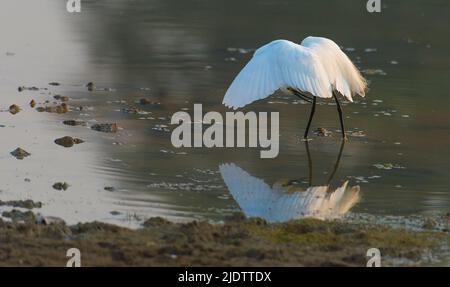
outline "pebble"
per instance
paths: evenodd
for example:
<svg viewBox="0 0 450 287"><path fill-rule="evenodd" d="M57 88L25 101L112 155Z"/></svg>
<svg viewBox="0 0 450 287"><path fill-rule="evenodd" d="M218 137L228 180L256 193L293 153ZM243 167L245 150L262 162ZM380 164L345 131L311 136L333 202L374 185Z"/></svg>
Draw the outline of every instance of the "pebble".
<svg viewBox="0 0 450 287"><path fill-rule="evenodd" d="M57 190L64 190L64 191L68 189L69 186L70 185L65 182L58 182L54 184L53 185L52 187Z"/></svg>
<svg viewBox="0 0 450 287"><path fill-rule="evenodd" d="M73 126L86 126L86 122L82 121L72 120L67 120L63 121L63 124Z"/></svg>
<svg viewBox="0 0 450 287"><path fill-rule="evenodd" d="M25 158L26 157L30 156L31 154L19 147L18 148L11 152L10 154L14 156L17 159L21 160Z"/></svg>
<svg viewBox="0 0 450 287"><path fill-rule="evenodd" d="M20 107L17 105L14 104L9 107L9 112L14 115L20 112L21 108L20 110Z"/></svg>
<svg viewBox="0 0 450 287"><path fill-rule="evenodd" d="M91 129L96 131L108 133L115 133L118 131L118 127L117 123L103 123L99 124L95 124L91 126Z"/></svg>
<svg viewBox="0 0 450 287"><path fill-rule="evenodd" d="M66 148L71 147L75 144L80 144L84 142L83 140L77 138L73 138L69 136L64 136L66 137L59 138L54 141L57 144L61 146L66 147Z"/></svg>

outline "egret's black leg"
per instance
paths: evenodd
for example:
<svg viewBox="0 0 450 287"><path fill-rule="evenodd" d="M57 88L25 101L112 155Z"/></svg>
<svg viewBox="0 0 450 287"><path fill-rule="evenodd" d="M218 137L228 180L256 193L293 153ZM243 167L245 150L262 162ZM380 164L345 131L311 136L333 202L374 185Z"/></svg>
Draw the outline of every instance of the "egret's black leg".
<svg viewBox="0 0 450 287"><path fill-rule="evenodd" d="M316 97L313 97L312 107L311 110L310 115L306 129L305 133L304 134L304 139L307 139L308 134L311 122L315 112L316 101Z"/></svg>
<svg viewBox="0 0 450 287"><path fill-rule="evenodd" d="M335 164L331 173L327 181L328 186L329 185L334 176L338 169L343 150L345 144L345 140L342 140L340 148L337 159L336 160Z"/></svg>
<svg viewBox="0 0 450 287"><path fill-rule="evenodd" d="M292 90L294 94L295 95L299 98L307 102L311 103L312 101L311 97L310 97L299 92L294 90Z"/></svg>
<svg viewBox="0 0 450 287"><path fill-rule="evenodd" d="M343 124L342 110L341 106L335 92L333 92L333 96L336 102L338 112L340 120L342 136L344 140L348 140L347 139L345 132L344 123Z"/></svg>
<svg viewBox="0 0 450 287"><path fill-rule="evenodd" d="M305 145L308 161L309 174L308 181L309 186L312 186L312 159L310 153L308 142L309 141L305 141Z"/></svg>

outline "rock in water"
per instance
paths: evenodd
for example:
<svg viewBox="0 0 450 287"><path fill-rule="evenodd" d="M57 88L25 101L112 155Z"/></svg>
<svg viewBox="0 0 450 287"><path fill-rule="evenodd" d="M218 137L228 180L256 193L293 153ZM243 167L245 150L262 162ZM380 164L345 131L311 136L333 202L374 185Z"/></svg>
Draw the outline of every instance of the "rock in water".
<svg viewBox="0 0 450 287"><path fill-rule="evenodd" d="M69 100L69 97L67 96L56 95L55 94L54 99L57 100L64 102Z"/></svg>
<svg viewBox="0 0 450 287"><path fill-rule="evenodd" d="M89 82L86 86L88 89L88 91L93 91L95 88L95 86L93 82Z"/></svg>
<svg viewBox="0 0 450 287"><path fill-rule="evenodd" d="M322 137L326 137L331 136L332 132L327 130L328 129L322 128L320 128L320 127L316 129L313 133L318 136Z"/></svg>
<svg viewBox="0 0 450 287"><path fill-rule="evenodd" d="M36 218L33 212L31 211L22 212L22 211L15 209L11 210L13 211L4 211L2 214L3 217L9 218L14 222L35 222L35 218Z"/></svg>
<svg viewBox="0 0 450 287"><path fill-rule="evenodd" d="M72 120L67 120L63 121L63 124L73 126L86 126L86 122L82 121Z"/></svg>
<svg viewBox="0 0 450 287"><path fill-rule="evenodd" d="M148 105L157 106L161 104L158 102L152 101L146 98L142 98L139 100L139 104L142 105Z"/></svg>
<svg viewBox="0 0 450 287"><path fill-rule="evenodd" d="M0 206L8 206L24 208L29 209L37 208L41 208L42 207L42 203L40 202L35 202L29 199L27 200L21 200L5 201L1 201L0 199Z"/></svg>
<svg viewBox="0 0 450 287"><path fill-rule="evenodd" d="M57 190L64 190L64 191L68 189L69 186L70 185L65 182L58 182L56 183L52 186L52 187Z"/></svg>
<svg viewBox="0 0 450 287"><path fill-rule="evenodd" d="M69 111L68 107L66 103L62 103L61 105L52 106L38 107L35 109L39 112L59 113L57 114L59 114L68 112Z"/></svg>
<svg viewBox="0 0 450 287"><path fill-rule="evenodd" d="M91 126L91 129L96 131L110 133L114 133L118 131L118 125L115 123L104 123L100 124L95 124Z"/></svg>
<svg viewBox="0 0 450 287"><path fill-rule="evenodd" d="M70 147L71 147L75 144L79 144L85 142L82 140L77 138L73 138L69 136L64 136L66 137L59 138L54 141L57 144L67 148Z"/></svg>
<svg viewBox="0 0 450 287"><path fill-rule="evenodd" d="M21 108L20 110L20 107L14 104L9 107L9 112L14 115L20 112Z"/></svg>
<svg viewBox="0 0 450 287"><path fill-rule="evenodd" d="M21 160L28 156L32 155L31 154L19 147L19 148L16 149L9 154L13 155L17 159Z"/></svg>
<svg viewBox="0 0 450 287"><path fill-rule="evenodd" d="M48 225L53 224L57 224L64 225L65 223L66 222L62 219L58 217L48 216L44 216L41 214L37 214L36 217L36 224Z"/></svg>

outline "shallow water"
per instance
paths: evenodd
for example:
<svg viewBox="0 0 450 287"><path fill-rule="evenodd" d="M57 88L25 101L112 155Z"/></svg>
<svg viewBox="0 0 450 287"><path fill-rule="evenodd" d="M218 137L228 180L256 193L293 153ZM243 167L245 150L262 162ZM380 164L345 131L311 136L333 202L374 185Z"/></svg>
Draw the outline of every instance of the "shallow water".
<svg viewBox="0 0 450 287"><path fill-rule="evenodd" d="M366 98L343 104L350 141L343 148L338 167L330 183L333 191L347 182L349 187L358 187L358 201L351 205L351 212L387 215L423 214L448 210L450 206L449 143L450 40L447 36L450 23L448 2L444 1L388 1L379 15L368 14L362 1L339 1L300 3L295 1L229 1L225 4L209 1L82 1L82 14L66 13L64 1L36 0L6 0L0 11L0 109L6 109L13 103L24 109L16 115L0 111L0 200L31 199L43 202L42 213L64 217L69 222L99 220L131 226L148 217L158 215L175 220L198 218L217 220L242 209L251 216L255 209L240 201L247 188L239 184L230 190L219 168L228 163L272 189L275 184L294 180L306 191L309 185L310 169L305 144L300 139L306 125L310 106L290 97L277 95L247 107L245 111L280 111L280 154L275 160L259 159L259 149L175 149L170 143L170 118L174 112L184 109L192 111L194 103L202 103L204 111L228 111L220 103L229 83L250 57L255 48L274 39L283 38L298 42L307 35L320 35L336 40L370 80L370 90ZM325 186L340 151L339 123L335 105L330 101L320 101L311 129L322 127L333 132L331 137L313 137L309 144L312 167L312 186ZM54 94L69 95L72 111L63 115L36 112L27 106L31 99L41 102L51 99ZM93 122L117 122L123 129L116 134L97 133L86 127L70 127L60 123L66 119L78 119ZM86 142L68 149L53 144L54 139L67 135L82 138ZM20 162L8 153L19 146L33 154ZM126 114L120 110L128 105L136 105L148 114ZM60 180L70 183L68 191L55 191L51 186ZM49 90L17 92L17 86L38 86ZM134 102L144 97L159 103L155 106L140 106ZM272 209L272 219L283 220L303 215L282 216ZM84 84L93 81L99 90L90 93ZM73 109L78 106L89 107L80 112ZM47 84L56 81L62 84L56 87ZM112 192L103 187L115 187Z"/></svg>

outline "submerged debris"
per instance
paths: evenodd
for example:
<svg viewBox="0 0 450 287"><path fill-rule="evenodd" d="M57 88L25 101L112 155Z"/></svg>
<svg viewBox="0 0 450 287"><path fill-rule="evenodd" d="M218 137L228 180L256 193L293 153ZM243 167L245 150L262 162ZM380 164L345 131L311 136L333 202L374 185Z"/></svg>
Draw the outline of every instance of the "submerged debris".
<svg viewBox="0 0 450 287"><path fill-rule="evenodd" d="M121 110L123 113L132 114L137 114L141 112L141 110L136 107L131 106L131 107L122 108Z"/></svg>
<svg viewBox="0 0 450 287"><path fill-rule="evenodd" d="M59 138L54 141L57 144L67 148L70 147L71 147L75 144L79 144L85 142L82 140L77 138L73 138L69 136L64 136L66 137Z"/></svg>
<svg viewBox="0 0 450 287"><path fill-rule="evenodd" d="M68 189L70 185L65 182L58 182L54 184L53 185L52 187L57 190L64 190L64 191Z"/></svg>
<svg viewBox="0 0 450 287"><path fill-rule="evenodd" d="M30 87L20 86L22 87L18 87L18 91L21 92L25 90L34 91L38 91L39 89L38 87L32 86L34 87Z"/></svg>
<svg viewBox="0 0 450 287"><path fill-rule="evenodd" d="M72 120L67 120L63 121L63 124L73 126L86 126L86 122L82 121Z"/></svg>
<svg viewBox="0 0 450 287"><path fill-rule="evenodd" d="M350 134L351 136L356 137L364 137L367 135L363 132L365 131L359 130L357 131L352 131Z"/></svg>
<svg viewBox="0 0 450 287"><path fill-rule="evenodd" d="M89 91L93 91L95 88L95 86L93 82L88 82L90 83L86 84L86 86L88 90Z"/></svg>
<svg viewBox="0 0 450 287"><path fill-rule="evenodd" d="M31 209L36 208L40 208L42 207L42 203L40 202L35 202L29 199L27 200L23 200L5 201L1 201L0 199L0 206L9 206L22 208Z"/></svg>
<svg viewBox="0 0 450 287"><path fill-rule="evenodd" d="M35 218L35 223L38 224L46 225L57 224L64 225L65 223L66 222L62 219L58 217L50 216L44 216L40 214L37 214Z"/></svg>
<svg viewBox="0 0 450 287"><path fill-rule="evenodd" d="M9 112L14 115L20 112L21 108L20 110L20 107L17 105L14 104L9 107Z"/></svg>
<svg viewBox="0 0 450 287"><path fill-rule="evenodd" d="M35 109L39 112L59 113L57 114L66 113L69 111L68 107L66 103L61 103L63 104L55 106L51 106L39 107Z"/></svg>
<svg viewBox="0 0 450 287"><path fill-rule="evenodd" d="M30 156L31 154L19 147L18 148L11 152L10 154L14 156L17 159L21 160L25 158L26 157Z"/></svg>
<svg viewBox="0 0 450 287"><path fill-rule="evenodd" d="M332 132L324 128L318 127L320 128L318 128L312 132L314 133L314 134L321 137L327 137L332 135Z"/></svg>
<svg viewBox="0 0 450 287"><path fill-rule="evenodd" d="M55 100L59 100L64 102L69 100L69 97L67 96L55 95L54 98Z"/></svg>
<svg viewBox="0 0 450 287"><path fill-rule="evenodd" d="M365 69L361 71L363 72L361 73L368 75L383 75L381 76L388 75L383 70L379 69Z"/></svg>
<svg viewBox="0 0 450 287"><path fill-rule="evenodd" d="M23 212L19 210L14 209L11 211L4 211L2 214L2 216L6 218L10 218L13 222L26 222L30 223L35 222L35 218L36 218L35 214L31 211L29 211Z"/></svg>
<svg viewBox="0 0 450 287"><path fill-rule="evenodd" d="M377 163L379 164L374 164L372 165L378 169L388 170L397 169L404 169L405 167L396 164L388 163Z"/></svg>
<svg viewBox="0 0 450 287"><path fill-rule="evenodd" d="M103 123L99 124L95 124L91 126L91 129L96 131L110 133L114 133L118 131L118 125L115 123Z"/></svg>
<svg viewBox="0 0 450 287"><path fill-rule="evenodd" d="M148 105L157 106L161 104L158 102L152 101L146 98L142 98L139 100L139 104L144 105Z"/></svg>

